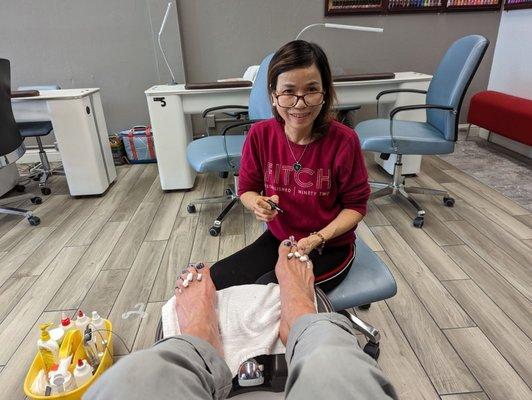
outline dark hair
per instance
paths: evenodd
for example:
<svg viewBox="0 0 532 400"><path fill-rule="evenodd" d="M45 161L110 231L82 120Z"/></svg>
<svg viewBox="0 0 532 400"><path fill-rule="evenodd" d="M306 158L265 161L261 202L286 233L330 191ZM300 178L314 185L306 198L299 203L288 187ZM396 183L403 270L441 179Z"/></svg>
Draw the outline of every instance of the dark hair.
<svg viewBox="0 0 532 400"><path fill-rule="evenodd" d="M313 135L318 138L324 136L328 130L329 124L334 117L332 106L333 102L336 98L332 78L331 72L327 57L321 47L314 43L310 43L302 40L295 40L286 44L276 52L270 62L268 72L268 91L271 97L275 90L279 75L290 70L309 67L315 64L320 72L324 93L324 102L320 111L313 125ZM273 114L278 121L283 122L274 105L272 109Z"/></svg>

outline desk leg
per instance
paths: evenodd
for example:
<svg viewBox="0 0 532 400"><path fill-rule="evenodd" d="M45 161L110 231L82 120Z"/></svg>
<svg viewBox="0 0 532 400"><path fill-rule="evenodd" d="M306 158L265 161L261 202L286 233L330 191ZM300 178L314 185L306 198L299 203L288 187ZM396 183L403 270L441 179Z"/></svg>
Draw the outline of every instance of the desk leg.
<svg viewBox="0 0 532 400"><path fill-rule="evenodd" d="M109 183L114 182L117 176L112 153L109 141L109 134L107 128L101 100L100 93L96 92L91 95L90 98L91 103L94 114L95 122L100 141L101 151L105 162L105 166Z"/></svg>
<svg viewBox="0 0 532 400"><path fill-rule="evenodd" d="M95 195L105 192L110 183L109 168L105 162L105 155L101 148L109 147L108 138L103 139L107 134L105 123L97 120L98 111L94 111L90 95L82 98L64 99L53 99L46 101L49 110L63 165L70 193L72 196ZM113 164L111 175L114 170Z"/></svg>
<svg viewBox="0 0 532 400"><path fill-rule="evenodd" d="M160 181L163 190L189 189L193 187L196 174L187 161L187 146L192 140L192 130L190 117L184 113L181 96L176 95L169 95L158 97L147 96L148 106L153 133L156 154Z"/></svg>
<svg viewBox="0 0 532 400"><path fill-rule="evenodd" d="M393 108L406 105L419 104L425 104L425 95L421 94L407 93L398 93L395 103L391 103L391 108L382 111L384 112L380 115L389 115L389 111ZM422 156L420 155L404 155L402 158L402 175L416 174L420 171ZM412 111L407 111L397 114L397 119L418 121L422 122L426 121L426 114L425 110L414 110ZM375 153L375 161L380 165L391 175L393 175L394 166L397 158L395 154L391 154L388 160L382 160L379 153ZM430 82L411 82L401 84L398 88L405 88L427 90Z"/></svg>

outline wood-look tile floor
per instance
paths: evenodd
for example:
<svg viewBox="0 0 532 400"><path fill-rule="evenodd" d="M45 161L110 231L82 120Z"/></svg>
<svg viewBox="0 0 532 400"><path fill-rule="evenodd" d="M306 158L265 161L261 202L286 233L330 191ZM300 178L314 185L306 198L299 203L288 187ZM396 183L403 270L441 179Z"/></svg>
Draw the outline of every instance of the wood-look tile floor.
<svg viewBox="0 0 532 400"><path fill-rule="evenodd" d="M379 328L382 334L380 365L396 387L402 399L486 400L531 399L532 369L532 213L437 157L424 157L421 173L408 184L448 189L457 200L454 208L445 208L439 199L423 195L415 196L427 211L425 226L420 230L411 226L413 212L409 205L384 198L370 204L370 210L357 232L388 265L397 280L398 294L389 300L373 304L368 311L356 310L359 316ZM117 181L103 197L76 199L69 196L64 178L53 177L51 194L39 207L23 201L20 206L33 209L43 222L36 228L17 217L0 215L0 398L13 400L24 397L22 386L25 373L35 352L39 322L57 320L63 311L72 316L79 307L88 312L95 310L112 321L125 343L115 342L115 355L120 356L152 345L161 306L171 296L177 271L190 261L215 261L245 246L261 233L261 225L240 206L234 209L224 224L221 237L212 237L206 232L222 206L201 206L196 214L187 214L186 206L189 199L223 193L225 182L216 176L199 176L193 191L165 193L161 190L155 165L119 166ZM141 319L136 313L124 320L122 314L134 310L139 303L146 305L147 318ZM389 179L374 165L368 165L372 179Z"/></svg>

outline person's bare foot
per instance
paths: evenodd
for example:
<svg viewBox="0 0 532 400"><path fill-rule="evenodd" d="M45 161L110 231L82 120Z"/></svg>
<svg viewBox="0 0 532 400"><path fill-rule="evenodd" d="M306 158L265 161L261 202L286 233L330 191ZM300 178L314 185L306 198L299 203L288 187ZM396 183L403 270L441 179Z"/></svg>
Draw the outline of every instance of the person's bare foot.
<svg viewBox="0 0 532 400"><path fill-rule="evenodd" d="M200 268L202 264L196 264L200 270L190 265L186 272L181 275L181 279L178 279L175 286L176 308L180 329L182 334L187 334L198 337L207 341L223 356L223 352L218 324L218 318L215 311L216 295L216 290L211 278L209 269L207 266ZM183 284L190 272L192 275L192 279L185 288ZM198 282L198 274L201 274L201 280Z"/></svg>
<svg viewBox="0 0 532 400"><path fill-rule="evenodd" d="M275 272L280 286L281 310L280 339L286 345L289 332L295 322L300 316L317 312L314 302L315 295L314 284L314 277L312 265L310 261L301 261L295 256L288 260L288 254L296 250L295 243L290 244L290 241L283 241L279 248L279 257L275 268Z"/></svg>

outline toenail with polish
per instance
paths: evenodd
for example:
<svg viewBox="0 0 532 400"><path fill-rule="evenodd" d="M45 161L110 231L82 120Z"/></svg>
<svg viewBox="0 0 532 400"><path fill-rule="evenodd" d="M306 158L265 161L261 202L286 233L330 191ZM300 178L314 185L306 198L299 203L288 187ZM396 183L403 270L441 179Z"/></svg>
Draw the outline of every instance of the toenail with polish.
<svg viewBox="0 0 532 400"><path fill-rule="evenodd" d="M185 279L183 282L183 287L185 287L185 288L189 286L189 280Z"/></svg>
<svg viewBox="0 0 532 400"><path fill-rule="evenodd" d="M288 253L287 257L289 260L293 258L294 257L294 253Z"/></svg>
<svg viewBox="0 0 532 400"><path fill-rule="evenodd" d="M299 258L301 262L307 262L309 260L308 256L304 255Z"/></svg>
<svg viewBox="0 0 532 400"><path fill-rule="evenodd" d="M200 272L197 276L197 281L201 281L202 279L202 275Z"/></svg>
<svg viewBox="0 0 532 400"><path fill-rule="evenodd" d="M297 251L293 254L298 258L300 258L302 255Z"/></svg>
<svg viewBox="0 0 532 400"><path fill-rule="evenodd" d="M193 274L190 272L189 272L186 277L186 280L191 281L192 281L193 277Z"/></svg>
<svg viewBox="0 0 532 400"><path fill-rule="evenodd" d="M204 263L200 262L198 263L196 263L195 266L196 269L199 270L205 267Z"/></svg>

